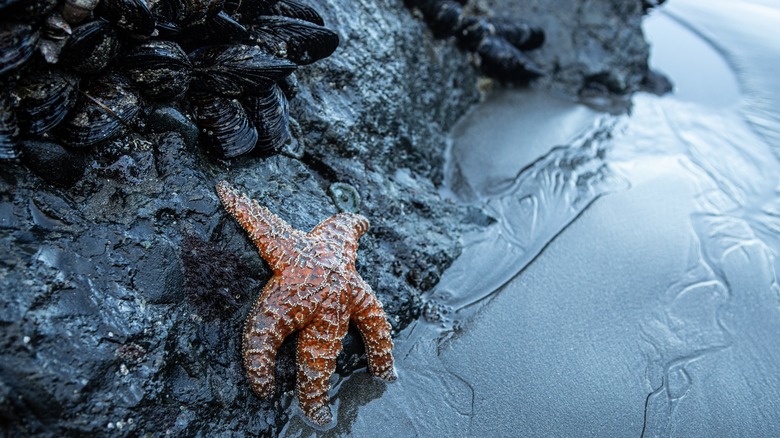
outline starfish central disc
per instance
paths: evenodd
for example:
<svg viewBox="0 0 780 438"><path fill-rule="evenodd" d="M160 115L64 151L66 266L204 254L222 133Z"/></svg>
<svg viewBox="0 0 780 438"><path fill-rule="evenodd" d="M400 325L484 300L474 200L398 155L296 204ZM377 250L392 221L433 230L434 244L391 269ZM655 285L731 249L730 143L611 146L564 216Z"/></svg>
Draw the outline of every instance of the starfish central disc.
<svg viewBox="0 0 780 438"><path fill-rule="evenodd" d="M327 425L332 419L328 398L329 379L335 369L337 356L350 322L355 324L362 336L367 352L369 373L389 381L396 379L393 363L391 329L382 306L369 285L357 273L355 266L359 238L368 230L369 224L365 216L349 213L337 214L323 221L308 233L294 229L285 221L222 180L216 187L217 194L226 209L245 230L273 271L273 275L252 308L245 326L243 341L243 359L251 388L261 398L270 398L274 392L274 373L276 353L284 338L295 331L299 331L297 351L297 389L300 407L306 416L318 425Z"/></svg>

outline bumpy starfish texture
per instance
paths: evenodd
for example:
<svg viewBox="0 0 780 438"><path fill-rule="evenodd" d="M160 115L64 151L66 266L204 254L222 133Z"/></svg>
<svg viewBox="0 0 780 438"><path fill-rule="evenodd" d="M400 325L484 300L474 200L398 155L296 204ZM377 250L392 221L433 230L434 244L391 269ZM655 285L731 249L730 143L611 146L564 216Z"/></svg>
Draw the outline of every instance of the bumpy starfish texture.
<svg viewBox="0 0 780 438"><path fill-rule="evenodd" d="M390 382L396 379L393 363L391 329L382 306L369 285L357 273L355 266L359 238L367 231L369 224L365 216L349 213L339 213L325 220L308 233L293 229L289 224L222 180L216 187L218 196L228 212L235 217L257 247L262 258L267 261L274 273L248 316L243 339L243 357L251 388L262 399L270 398L274 392L274 373L276 352L285 337L295 331L299 331L297 350L297 389L300 407L306 416L319 426L330 423L332 416L328 403L329 379L335 369L337 356L350 322L356 325L362 336L366 347L369 373Z"/></svg>

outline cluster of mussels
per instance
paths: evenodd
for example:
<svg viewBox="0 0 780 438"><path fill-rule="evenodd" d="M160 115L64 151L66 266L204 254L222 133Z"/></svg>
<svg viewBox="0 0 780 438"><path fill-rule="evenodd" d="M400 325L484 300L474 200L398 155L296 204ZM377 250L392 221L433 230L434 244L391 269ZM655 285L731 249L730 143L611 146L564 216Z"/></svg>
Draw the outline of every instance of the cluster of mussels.
<svg viewBox="0 0 780 438"><path fill-rule="evenodd" d="M175 106L182 112L191 113L199 129L202 143L218 157L231 158L253 150L276 151L290 139L287 97L294 89L291 75L299 65L309 64L332 54L340 43L337 34L326 28L317 11L295 0L0 0L0 160L19 157L19 143L30 138L62 143L69 148L85 148L112 140L128 130L141 132L148 110L157 102Z"/></svg>
<svg viewBox="0 0 780 438"><path fill-rule="evenodd" d="M494 17L466 13L468 0L404 0L407 7L419 10L435 37L442 38L454 37L462 48L478 54L482 72L487 76L504 81L515 82L522 82L541 75L543 70L522 52L540 47L545 41L543 30L518 19L507 17Z"/></svg>

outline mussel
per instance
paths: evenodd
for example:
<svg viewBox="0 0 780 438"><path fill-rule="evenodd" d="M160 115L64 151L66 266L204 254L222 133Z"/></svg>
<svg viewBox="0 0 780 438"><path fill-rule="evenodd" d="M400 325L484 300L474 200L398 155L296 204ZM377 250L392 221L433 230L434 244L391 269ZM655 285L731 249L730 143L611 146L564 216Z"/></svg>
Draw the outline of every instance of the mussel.
<svg viewBox="0 0 780 438"><path fill-rule="evenodd" d="M268 89L258 94L244 96L241 100L248 114L258 131L257 149L264 152L277 151L290 139L289 122L289 110L286 96L278 85L274 85Z"/></svg>
<svg viewBox="0 0 780 438"><path fill-rule="evenodd" d="M151 37L155 30L155 19L145 0L101 0L97 7L97 12L107 19L116 26L138 37Z"/></svg>
<svg viewBox="0 0 780 438"><path fill-rule="evenodd" d="M18 102L16 111L21 127L28 133L35 136L45 133L59 124L76 102L78 79L75 75L52 69L38 71L22 77L16 85L13 92Z"/></svg>
<svg viewBox="0 0 780 438"><path fill-rule="evenodd" d="M189 54L198 80L192 84L197 87L198 91L208 91L215 92L228 96L238 96L246 89L261 89L268 88L277 81L291 74L296 68L295 64L284 59L277 58L254 46L242 45L216 45L201 48Z"/></svg>
<svg viewBox="0 0 780 438"><path fill-rule="evenodd" d="M37 29L32 24L17 22L0 22L0 75L16 68L26 62L33 53L38 42L40 35Z"/></svg>
<svg viewBox="0 0 780 438"><path fill-rule="evenodd" d="M175 100L185 94L188 89L192 75L192 65L189 59L179 45L172 41L158 40L152 40L139 45L128 51L121 61L123 70L144 95L156 100Z"/></svg>
<svg viewBox="0 0 780 438"><path fill-rule="evenodd" d="M53 64L58 63L60 53L67 39L72 34L72 30L68 22L64 19L60 13L53 13L46 18L43 35L38 45L38 50L48 63Z"/></svg>
<svg viewBox="0 0 780 438"><path fill-rule="evenodd" d="M207 22L206 26L203 26L202 35L213 43L218 42L245 41L251 37L246 27L224 11L223 11Z"/></svg>
<svg viewBox="0 0 780 438"><path fill-rule="evenodd" d="M544 33L541 29L523 21L506 17L492 17L489 21L493 27L495 35L502 37L517 48L521 50L531 50L540 47L544 42Z"/></svg>
<svg viewBox="0 0 780 438"><path fill-rule="evenodd" d="M70 112L65 120L56 130L60 139L67 145L73 147L88 147L105 141L114 138L125 130L132 128L141 108L138 92L131 86L128 79L118 73L110 73L92 81L86 91L80 95L74 108Z"/></svg>
<svg viewBox="0 0 780 438"><path fill-rule="evenodd" d="M540 76L543 70L530 60L525 54L512 44L503 38L498 36L490 36L483 39L476 52L480 55L480 65L483 72L488 76L507 81L521 81Z"/></svg>
<svg viewBox="0 0 780 438"><path fill-rule="evenodd" d="M96 73L102 70L119 54L120 42L116 31L110 23L104 20L96 20L84 24L74 29L72 34L63 47L60 56L62 64L80 73Z"/></svg>
<svg viewBox="0 0 780 438"><path fill-rule="evenodd" d="M81 156L72 152L53 142L47 141L35 141L29 140L21 142L19 146L21 153L21 161L35 173L43 179L52 184L63 187L68 187L74 184L84 174L85 166Z"/></svg>
<svg viewBox="0 0 780 438"><path fill-rule="evenodd" d="M337 34L329 29L313 23L299 19L279 16L269 16L256 19L254 25L249 27L256 43L268 51L278 56L285 57L299 65L306 65L329 56L335 51L339 43L339 38Z"/></svg>
<svg viewBox="0 0 780 438"><path fill-rule="evenodd" d="M19 134L19 130L12 105L11 100L4 90L0 89L0 159L14 159L18 157L19 153L17 147L17 142Z"/></svg>
<svg viewBox="0 0 780 438"><path fill-rule="evenodd" d="M222 9L224 0L158 0L153 3L151 8L152 14L156 20L158 29L169 34L177 34L190 27L203 25L211 18L217 15Z"/></svg>
<svg viewBox="0 0 780 438"><path fill-rule="evenodd" d="M476 51L483 39L494 33L495 29L484 17L478 16L467 16L462 19L457 29L455 35L460 46L470 51Z"/></svg>
<svg viewBox="0 0 780 438"><path fill-rule="evenodd" d="M258 132L241 104L235 99L208 93L193 93L192 99L196 121L201 131L201 138L204 143L211 151L224 158L232 158L247 153L255 147L258 139Z"/></svg>
<svg viewBox="0 0 780 438"><path fill-rule="evenodd" d="M463 10L462 5L454 1L425 0L418 2L417 6L430 26L431 30L436 37L447 37L453 35L458 27L463 16Z"/></svg>
<svg viewBox="0 0 780 438"><path fill-rule="evenodd" d="M281 0L270 6L270 14L265 15L276 15L303 20L322 26L324 26L324 21L318 12L314 8L294 0Z"/></svg>

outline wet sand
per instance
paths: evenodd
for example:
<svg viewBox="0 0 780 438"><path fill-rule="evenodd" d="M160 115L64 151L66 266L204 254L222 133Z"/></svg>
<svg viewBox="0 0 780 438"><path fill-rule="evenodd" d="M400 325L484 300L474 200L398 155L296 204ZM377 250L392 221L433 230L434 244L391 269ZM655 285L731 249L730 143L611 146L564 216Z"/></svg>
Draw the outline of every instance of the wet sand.
<svg viewBox="0 0 780 438"><path fill-rule="evenodd" d="M732 55L730 35L743 44L746 31L735 31L727 24L735 10L756 12L755 3L722 4L703 13L694 1L678 0L668 7L674 18L685 13L686 21L664 17L663 26L690 26L673 32L723 41L709 53L724 53L720 67L746 63L740 70L715 77L737 79L744 94L734 97L732 85L724 85L724 95L713 99L680 82L680 97L636 96L631 116L598 118L592 111L533 92L515 91L489 99L455 129L447 180L452 194L484 208L498 221L479 235L470 236L463 253L428 299L449 310L441 322L418 321L397 337L395 353L400 380L387 386L363 373L342 381L334 392L338 421L324 436L418 436L780 436L780 377L775 368L780 359L780 286L777 281L780 253L780 164L775 154L776 110L757 128L755 116L778 104L771 93L752 94L748 85L772 80L750 76L773 74L767 66L752 66L755 53ZM286 436L308 436L316 433L297 418L285 429ZM692 74L704 75L712 64L700 63ZM772 104L752 107L751 101L773 98ZM779 54L758 43L766 58ZM764 14L761 23L780 14Z"/></svg>

